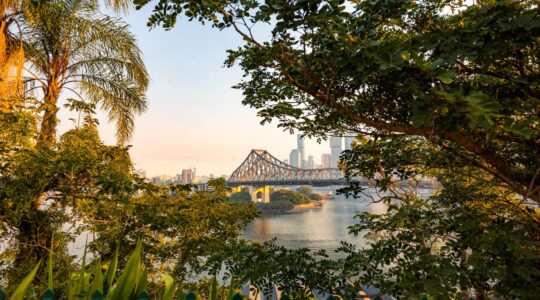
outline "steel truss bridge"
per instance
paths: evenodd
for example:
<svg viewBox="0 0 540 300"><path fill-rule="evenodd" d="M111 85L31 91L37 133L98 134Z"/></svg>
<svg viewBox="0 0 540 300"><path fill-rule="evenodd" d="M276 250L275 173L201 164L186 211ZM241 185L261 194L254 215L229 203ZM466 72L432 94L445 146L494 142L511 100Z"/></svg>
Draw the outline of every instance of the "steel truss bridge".
<svg viewBox="0 0 540 300"><path fill-rule="evenodd" d="M300 169L287 164L281 161L269 153L265 150L252 150L248 156L236 170L232 173L226 185L230 187L243 186L287 185L307 185L316 186L345 185L346 183L342 173L337 169L332 168L312 169Z"/></svg>

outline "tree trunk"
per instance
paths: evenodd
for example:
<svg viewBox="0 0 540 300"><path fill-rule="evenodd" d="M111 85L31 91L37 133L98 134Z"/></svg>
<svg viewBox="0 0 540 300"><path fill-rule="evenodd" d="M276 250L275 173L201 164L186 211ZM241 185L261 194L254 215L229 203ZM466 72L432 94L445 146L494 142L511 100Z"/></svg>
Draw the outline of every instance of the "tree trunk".
<svg viewBox="0 0 540 300"><path fill-rule="evenodd" d="M47 214L41 211L31 211L22 219L18 227L17 241L18 245L16 254L11 268L9 274L9 288L14 289L41 259L40 267L33 282L35 286L43 287L47 281L45 267L47 263L48 252L50 248L53 229L52 224L49 222Z"/></svg>
<svg viewBox="0 0 540 300"><path fill-rule="evenodd" d="M50 85L46 91L44 98L44 102L41 107L44 113L41 125L40 132L38 139L38 144L44 146L52 146L56 141L56 127L58 123L56 116L59 109L56 105L59 97L59 89L54 85Z"/></svg>

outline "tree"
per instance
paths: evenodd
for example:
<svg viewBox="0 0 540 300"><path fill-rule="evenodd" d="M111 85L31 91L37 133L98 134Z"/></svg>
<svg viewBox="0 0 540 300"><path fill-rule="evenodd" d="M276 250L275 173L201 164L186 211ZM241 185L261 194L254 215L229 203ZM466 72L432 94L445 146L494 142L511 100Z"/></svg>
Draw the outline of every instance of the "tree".
<svg viewBox="0 0 540 300"><path fill-rule="evenodd" d="M24 49L29 64L25 70L30 76L27 81L36 85L30 91L38 91L42 98L41 108L44 112L38 141L42 144L50 146L54 144L57 121L58 102L62 92L68 91L72 92L83 100L100 105L109 115L110 120L115 120L117 127L117 138L120 143L124 143L130 138L134 125L134 114L143 112L146 108L146 99L144 94L148 85L148 75L135 39L125 24L119 20L101 14L95 1L85 0L72 0L68 1L50 1L43 3L26 5L27 13L22 17Z"/></svg>
<svg viewBox="0 0 540 300"><path fill-rule="evenodd" d="M54 246L55 256L55 280L60 282L58 293L65 292L74 258L67 254L67 244L73 237L74 231L61 230L62 226L86 218L77 208L76 203L88 198L94 201L125 201L134 191L131 182L131 162L125 148L102 145L95 127L84 126L65 133L55 148L30 146L12 150L11 155L2 157L2 168L0 172L0 219L6 235L4 241L7 247L2 250L2 258L6 258L2 267L2 279L9 283L20 282L27 272L41 260L46 260L50 248ZM37 274L35 284L40 287L46 287L45 264L42 264ZM55 233L55 243L53 246L51 237Z"/></svg>
<svg viewBox="0 0 540 300"><path fill-rule="evenodd" d="M357 278L357 284L372 284L381 288L383 292L405 298L417 298L426 294L435 298L461 298L473 296L479 299L488 299L500 297L528 299L534 299L539 290L536 282L540 277L540 250L539 244L540 212L535 206L524 205L520 197L504 188L494 186L488 179L490 174L460 163L460 157L441 147L432 147L430 143L419 137L414 138L403 137L383 137L373 140L364 140L343 155L348 178L360 176L374 179L380 189L387 191L387 196L376 201L385 201L389 206L386 214L361 213L357 216L358 224L351 227L351 233L363 236L369 240L369 247L358 248L351 245L344 246L341 250L348 254L343 271L346 278ZM431 196L421 197L416 188L421 175L435 178L440 188L431 191ZM344 190L353 194L361 192L360 188L351 186ZM401 179L413 184L406 188L397 184Z"/></svg>
<svg viewBox="0 0 540 300"><path fill-rule="evenodd" d="M240 203L250 203L251 201L251 197L248 191L241 191L239 192L233 193L229 198L229 199L231 202Z"/></svg>
<svg viewBox="0 0 540 300"><path fill-rule="evenodd" d="M385 292L407 298L426 294L435 298L451 298L474 294L477 298L500 297L535 298L539 267L538 230L539 210L530 204L540 204L539 84L540 66L539 62L540 12L535 1L378 1L280 1L218 0L201 3L163 0L158 3L148 25L172 28L179 14L211 24L220 29L231 27L243 37L245 45L229 51L228 66L238 64L244 71L243 81L235 86L243 91L244 104L257 109L263 123L277 120L282 128L301 131L308 136L324 137L329 134L359 133L361 142L343 156L343 167L349 180L360 176L374 180L378 188L390 194L379 201L388 203L389 213L381 215L362 214L352 232L373 237L373 242L360 249L345 245L342 249L350 255L341 262L344 279L359 278L352 286L362 283L376 284ZM427 176L438 180L440 189L426 200L416 193L417 181ZM272 31L260 39L252 28L260 22ZM362 188L353 181L344 192L354 196L362 192ZM395 181L410 183L408 189ZM136 1L139 8L149 1Z"/></svg>
<svg viewBox="0 0 540 300"><path fill-rule="evenodd" d="M301 193L286 189L281 189L273 192L270 196L270 201L273 202L283 202L283 201L292 203L293 204L304 204L309 203L311 202L309 197Z"/></svg>
<svg viewBox="0 0 540 300"><path fill-rule="evenodd" d="M244 104L257 108L265 123L277 118L283 128L301 130L304 134L321 136L330 132L350 131L370 134L376 132L391 134L422 136L433 144L446 147L460 156L463 163L487 171L498 184L536 202L540 201L538 125L539 98L537 77L539 73L537 39L540 34L540 17L533 1L483 1L467 5L460 1L395 1L385 2L332 0L328 1L272 1L267 3L239 0L202 2L160 1L148 24L173 27L178 13L184 13L188 17L210 22L218 28L232 27L245 38L246 45L229 52L228 65L238 63L245 73L245 80L236 86L244 92ZM275 20L271 25L271 39L259 41L251 30L252 24L269 22ZM148 1L135 1L139 8Z"/></svg>
<svg viewBox="0 0 540 300"><path fill-rule="evenodd" d="M315 200L322 200L322 196L320 194L316 193L314 193L312 187L310 186L301 186L297 188L297 192L298 192L305 195L306 196L310 198L308 199Z"/></svg>
<svg viewBox="0 0 540 300"><path fill-rule="evenodd" d="M142 239L149 273L154 274L166 270L181 281L188 275L205 270L204 260L209 256L220 254L222 248L234 244L240 232L257 214L255 207L251 205L232 203L219 191L204 191L194 192L188 196L174 192L167 186L159 187L149 183L139 181L135 185L138 191L138 196L131 196L128 201L96 201L90 198L79 202L79 210L83 211L87 221L80 229L97 233L96 239L89 245L103 257L111 257L117 247L121 250L121 255L125 255L136 243L138 239Z"/></svg>

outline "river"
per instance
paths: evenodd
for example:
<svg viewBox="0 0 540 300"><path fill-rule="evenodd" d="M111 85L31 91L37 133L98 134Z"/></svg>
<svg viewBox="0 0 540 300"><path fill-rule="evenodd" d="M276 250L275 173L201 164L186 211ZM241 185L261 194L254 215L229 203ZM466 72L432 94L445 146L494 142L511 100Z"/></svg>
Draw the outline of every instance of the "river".
<svg viewBox="0 0 540 300"><path fill-rule="evenodd" d="M334 252L339 246L341 240L360 246L365 243L361 236L348 235L348 227L358 222L354 217L359 212L368 212L381 214L386 212L386 205L380 202L374 204L371 198L365 195L357 199L347 198L343 195L336 195L333 199L325 201L322 207L307 209L303 212L268 215L264 215L252 221L243 232L242 238L251 240L266 241L276 238L276 244L290 248L300 248L304 247L314 250L324 249L332 257ZM325 194L328 189L314 188L315 192ZM368 190L367 194L375 198L379 197L373 190ZM431 190L421 190L420 194L424 196L429 194ZM335 195L335 187L331 189Z"/></svg>

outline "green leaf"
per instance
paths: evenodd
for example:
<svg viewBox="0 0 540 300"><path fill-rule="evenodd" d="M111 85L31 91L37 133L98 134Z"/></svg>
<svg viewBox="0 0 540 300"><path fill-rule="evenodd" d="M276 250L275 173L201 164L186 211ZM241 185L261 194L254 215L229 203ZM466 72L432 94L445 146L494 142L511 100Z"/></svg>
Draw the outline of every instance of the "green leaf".
<svg viewBox="0 0 540 300"><path fill-rule="evenodd" d="M437 76L436 78L442 81L443 83L448 84L452 83L454 81L455 75L455 71L453 70L447 70Z"/></svg>
<svg viewBox="0 0 540 300"><path fill-rule="evenodd" d="M147 270L141 262L141 264L139 268L140 274L139 272L139 277L137 281L136 295L140 296L141 295L147 290L147 275L148 271Z"/></svg>
<svg viewBox="0 0 540 300"><path fill-rule="evenodd" d="M98 290L96 290L96 291L92 293L91 300L102 300L103 298L103 293Z"/></svg>
<svg viewBox="0 0 540 300"><path fill-rule="evenodd" d="M175 292L176 285L174 279L169 275L165 274L161 274L161 276L164 282L165 288L165 289L162 300L172 300Z"/></svg>
<svg viewBox="0 0 540 300"><path fill-rule="evenodd" d="M40 265L41 261L36 264L36 265L31 271L22 281L15 290L13 294L9 299L12 300L23 300L27 290L34 278Z"/></svg>
<svg viewBox="0 0 540 300"><path fill-rule="evenodd" d="M216 276L213 276L211 288L209 296L209 300L217 300L217 296L218 292L217 287L217 281Z"/></svg>
<svg viewBox="0 0 540 300"><path fill-rule="evenodd" d="M86 264L87 246L87 242L86 240L83 254L82 261L78 279L75 290L76 292L75 296L79 297L88 295L89 283L89 277L86 273Z"/></svg>
<svg viewBox="0 0 540 300"><path fill-rule="evenodd" d="M96 291L99 291L102 295L103 291L103 278L101 270L101 262L99 258L96 262L96 264L94 274L94 278L90 286L88 295L88 299L92 299Z"/></svg>
<svg viewBox="0 0 540 300"><path fill-rule="evenodd" d="M50 248L49 251L49 257L47 269L48 271L48 288L49 290L53 290L53 255L54 235L54 231L51 238Z"/></svg>
<svg viewBox="0 0 540 300"><path fill-rule="evenodd" d="M129 258L124 269L124 270L119 278L112 295L111 299L116 300L125 299L136 292L139 277L140 265L141 262L142 244L140 240L137 244L136 248Z"/></svg>
<svg viewBox="0 0 540 300"><path fill-rule="evenodd" d="M231 276L231 281L230 283L229 290L226 300L233 300L233 299L235 292L235 287L236 285L233 280Z"/></svg>
<svg viewBox="0 0 540 300"><path fill-rule="evenodd" d="M54 300L54 293L53 289L49 289L51 288L47 289L43 297L43 300ZM1 300L1 296L0 298Z"/></svg>
<svg viewBox="0 0 540 300"><path fill-rule="evenodd" d="M118 264L118 254L119 250L117 246L111 262L110 262L105 275L105 282L104 280L105 286L104 286L109 292L107 294L112 295L110 292L115 277Z"/></svg>

